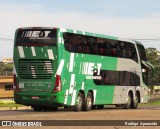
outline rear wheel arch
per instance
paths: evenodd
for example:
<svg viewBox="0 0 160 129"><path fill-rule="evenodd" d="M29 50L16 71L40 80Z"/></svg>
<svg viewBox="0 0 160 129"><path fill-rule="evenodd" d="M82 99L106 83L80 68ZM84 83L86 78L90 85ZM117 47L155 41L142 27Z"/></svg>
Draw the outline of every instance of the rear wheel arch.
<svg viewBox="0 0 160 129"><path fill-rule="evenodd" d="M92 95L93 101L94 99L93 90L89 90L87 94L90 92Z"/></svg>
<svg viewBox="0 0 160 129"><path fill-rule="evenodd" d="M130 94L133 100L133 91L131 90L129 90L128 95L130 92Z"/></svg>
<svg viewBox="0 0 160 129"><path fill-rule="evenodd" d="M78 94L79 92L83 95L84 99L86 95L85 96L85 91L83 90L79 90Z"/></svg>
<svg viewBox="0 0 160 129"><path fill-rule="evenodd" d="M140 91L138 90L137 89L136 93L138 97L138 103L140 103L141 102Z"/></svg>

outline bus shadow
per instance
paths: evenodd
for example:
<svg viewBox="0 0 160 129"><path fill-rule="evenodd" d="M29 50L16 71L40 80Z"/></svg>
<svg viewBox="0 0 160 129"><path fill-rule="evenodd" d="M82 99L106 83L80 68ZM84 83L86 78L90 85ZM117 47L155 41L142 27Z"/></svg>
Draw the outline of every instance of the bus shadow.
<svg viewBox="0 0 160 129"><path fill-rule="evenodd" d="M45 109L43 109L40 111L34 111L34 109L30 108L32 109L27 109L15 110L11 110L11 111L26 112L74 112L75 110L75 108L73 107L69 107L65 108L63 107L59 107L58 110L54 110L50 109L49 110ZM90 112L95 111L108 111L106 110L111 111L114 110L112 111L117 110L127 110L121 107L109 106L110 107L105 106L104 108L100 109L96 108L91 110ZM86 112L88 111L83 111L82 109L82 112Z"/></svg>

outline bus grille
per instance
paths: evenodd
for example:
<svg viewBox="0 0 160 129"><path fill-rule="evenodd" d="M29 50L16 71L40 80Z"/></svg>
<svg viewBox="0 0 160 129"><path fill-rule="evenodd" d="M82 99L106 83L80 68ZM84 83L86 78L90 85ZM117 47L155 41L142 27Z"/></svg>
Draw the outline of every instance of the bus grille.
<svg viewBox="0 0 160 129"><path fill-rule="evenodd" d="M41 59L34 60L32 59L28 60L24 59L20 59L19 62L19 74L21 79L50 79L52 77L53 73L53 60L49 60L47 59L48 60L43 59L45 60Z"/></svg>

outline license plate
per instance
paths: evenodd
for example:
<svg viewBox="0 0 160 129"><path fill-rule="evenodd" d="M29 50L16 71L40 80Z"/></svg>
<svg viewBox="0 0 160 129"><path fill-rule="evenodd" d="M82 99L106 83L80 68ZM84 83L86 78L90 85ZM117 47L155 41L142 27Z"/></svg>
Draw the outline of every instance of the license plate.
<svg viewBox="0 0 160 129"><path fill-rule="evenodd" d="M37 96L32 96L32 99L37 100L40 98Z"/></svg>

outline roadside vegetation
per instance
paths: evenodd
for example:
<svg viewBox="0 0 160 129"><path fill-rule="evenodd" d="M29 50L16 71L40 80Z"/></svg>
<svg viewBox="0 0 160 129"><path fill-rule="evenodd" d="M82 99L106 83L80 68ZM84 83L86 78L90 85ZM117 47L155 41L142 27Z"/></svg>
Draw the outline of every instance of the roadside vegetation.
<svg viewBox="0 0 160 129"><path fill-rule="evenodd" d="M13 108L17 110L18 108L23 107L28 107L30 106L20 105L22 104L17 104L13 101L9 100L11 101L6 100L8 101L2 100L0 100L0 110L3 108L8 108L6 109L12 110Z"/></svg>
<svg viewBox="0 0 160 129"><path fill-rule="evenodd" d="M146 51L147 61L151 63L154 67L154 72L152 77L150 78L149 76L148 83L150 91L149 96L149 100L147 104L139 104L142 105L160 105L160 88L156 89L154 89L156 85L157 86L160 87L160 51L159 51L155 48L147 48Z"/></svg>

